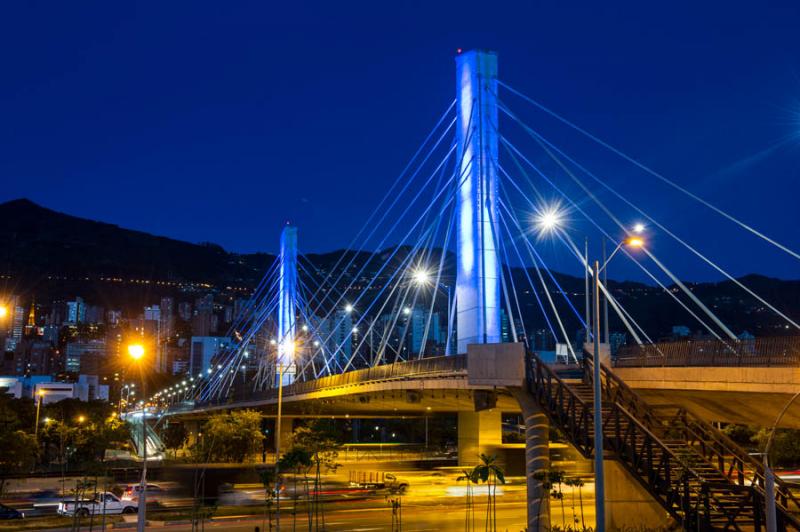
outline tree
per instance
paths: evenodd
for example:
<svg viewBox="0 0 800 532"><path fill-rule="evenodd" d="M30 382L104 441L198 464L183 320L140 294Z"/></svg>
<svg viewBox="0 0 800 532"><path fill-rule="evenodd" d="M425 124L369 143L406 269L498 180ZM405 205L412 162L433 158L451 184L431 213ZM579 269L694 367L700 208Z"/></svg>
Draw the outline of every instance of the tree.
<svg viewBox="0 0 800 532"><path fill-rule="evenodd" d="M166 448L173 450L173 456L176 457L178 448L179 449L184 447L188 440L188 432L184 424L172 422L166 425L163 431L162 440Z"/></svg>
<svg viewBox="0 0 800 532"><path fill-rule="evenodd" d="M473 470L472 476L487 485L487 496L486 531L496 532L496 489L497 483L505 484L504 471L496 464L496 455L489 456L482 453L479 456L481 462Z"/></svg>
<svg viewBox="0 0 800 532"><path fill-rule="evenodd" d="M294 446L282 455L278 461L278 468L281 473L289 471L293 472L293 524L292 529L296 531L296 521L297 505L299 497L297 489L297 477L301 474L305 474L313 464L311 452L307 449L299 446ZM308 485L305 481L306 495L308 495Z"/></svg>
<svg viewBox="0 0 800 532"><path fill-rule="evenodd" d="M770 465L775 466L789 467L800 464L800 431L789 429L776 429L770 452ZM752 438L757 444L760 452L764 451L772 429L763 428L756 433Z"/></svg>
<svg viewBox="0 0 800 532"><path fill-rule="evenodd" d="M264 521L268 521L269 530L272 531L272 507L274 503L276 486L276 477L274 469L263 469L259 471L259 476L265 491L265 517Z"/></svg>
<svg viewBox="0 0 800 532"><path fill-rule="evenodd" d="M474 475L476 470L469 471L463 468L461 476L457 477L457 481L466 481L465 512L465 532L472 532L475 530L474 517L473 490L472 484L478 483Z"/></svg>
<svg viewBox="0 0 800 532"><path fill-rule="evenodd" d="M584 485L584 481L578 477L566 478L565 485L572 487L572 500L573 520L576 526L579 522L575 508L575 492L577 488L579 498L580 510L580 516L581 530L585 531L586 529L584 514L584 509L582 497L582 488Z"/></svg>
<svg viewBox="0 0 800 532"><path fill-rule="evenodd" d="M0 467L0 494L4 491L6 478L14 474L31 472L36 463L38 454L38 445L35 437L21 430L9 432L4 432L0 433Z"/></svg>
<svg viewBox="0 0 800 532"><path fill-rule="evenodd" d="M335 471L341 465L337 461L340 444L338 435L330 424L325 423L321 420L316 420L307 426L297 428L293 434L292 441L294 446L304 449L310 453L314 468L314 484L313 495L309 509L309 523L315 522L315 530L321 530L325 528L324 524L325 520L324 508L320 496L322 471L328 472Z"/></svg>
<svg viewBox="0 0 800 532"><path fill-rule="evenodd" d="M215 414L203 426L204 437L194 446L193 453L207 461L226 462L243 462L248 456L257 452L264 437L260 430L261 416L258 412L251 410L243 410L227 413Z"/></svg>

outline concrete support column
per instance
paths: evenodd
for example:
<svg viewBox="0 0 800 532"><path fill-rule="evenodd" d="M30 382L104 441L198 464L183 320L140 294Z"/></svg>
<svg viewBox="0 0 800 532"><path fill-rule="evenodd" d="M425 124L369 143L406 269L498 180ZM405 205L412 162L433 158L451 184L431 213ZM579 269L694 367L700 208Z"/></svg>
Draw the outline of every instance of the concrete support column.
<svg viewBox="0 0 800 532"><path fill-rule="evenodd" d="M526 445L525 450L527 496L527 530L531 532L550 531L550 494L543 486L542 482L534 478L535 474L547 471L550 465L549 454L549 420L533 397L524 388L509 387L508 390L521 406L525 424Z"/></svg>
<svg viewBox="0 0 800 532"><path fill-rule="evenodd" d="M281 454L287 452L291 447L294 423L294 418L285 416L282 416L281 423L280 434L274 434L273 449L276 449L275 445L280 441L280 450Z"/></svg>
<svg viewBox="0 0 800 532"><path fill-rule="evenodd" d="M476 412L458 412L458 463L462 466L474 466L480 462L479 457L480 453L489 454L495 454L495 449L502 444L502 433L501 412L495 409Z"/></svg>

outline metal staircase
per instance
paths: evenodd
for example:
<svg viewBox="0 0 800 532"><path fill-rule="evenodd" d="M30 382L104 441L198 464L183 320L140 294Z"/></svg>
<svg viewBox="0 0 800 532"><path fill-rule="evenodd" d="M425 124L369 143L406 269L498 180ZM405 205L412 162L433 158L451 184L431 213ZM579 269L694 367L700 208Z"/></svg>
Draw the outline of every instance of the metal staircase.
<svg viewBox="0 0 800 532"><path fill-rule="evenodd" d="M646 403L607 368L601 365L602 407L604 446L609 458L618 460L684 529L699 530L761 530L764 526L764 466L721 432L685 410L675 407L652 407ZM594 432L593 419L592 358L585 355L581 379L564 380L534 354L530 354L527 379L530 392L534 395L554 425L559 428L584 457L592 457ZM786 483L776 479L777 520L779 530L800 530L800 504Z"/></svg>
<svg viewBox="0 0 800 532"><path fill-rule="evenodd" d="M163 459L165 449L164 445L156 431L148 423L145 427L146 434L144 439L146 440L148 461ZM143 449L142 442L142 416L129 415L126 419L131 426L130 434L132 443L137 456L141 457Z"/></svg>

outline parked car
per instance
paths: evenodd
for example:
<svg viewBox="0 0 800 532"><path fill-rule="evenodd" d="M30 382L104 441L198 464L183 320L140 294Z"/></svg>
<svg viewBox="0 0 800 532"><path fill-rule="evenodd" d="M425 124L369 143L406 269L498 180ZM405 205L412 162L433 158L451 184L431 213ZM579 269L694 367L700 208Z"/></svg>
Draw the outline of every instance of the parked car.
<svg viewBox="0 0 800 532"><path fill-rule="evenodd" d="M23 512L7 506L0 504L0 519L5 520L17 519L21 519L25 517Z"/></svg>
<svg viewBox="0 0 800 532"><path fill-rule="evenodd" d="M95 498L91 499L75 501L63 501L59 503L57 511L58 515L68 515L66 516L78 515L87 516L91 514L95 515L110 514L129 514L138 512L138 502L127 500L123 501L111 492L106 492L97 495Z"/></svg>

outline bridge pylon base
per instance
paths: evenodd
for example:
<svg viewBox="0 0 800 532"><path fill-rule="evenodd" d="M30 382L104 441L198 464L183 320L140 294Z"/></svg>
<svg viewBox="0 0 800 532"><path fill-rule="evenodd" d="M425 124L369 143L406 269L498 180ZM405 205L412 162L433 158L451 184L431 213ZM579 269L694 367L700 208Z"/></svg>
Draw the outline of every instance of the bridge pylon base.
<svg viewBox="0 0 800 532"><path fill-rule="evenodd" d="M502 443L502 433L501 412L497 409L493 409L476 412L458 412L458 465L463 466L474 466L480 462L480 453L489 455L496 454L496 450Z"/></svg>

